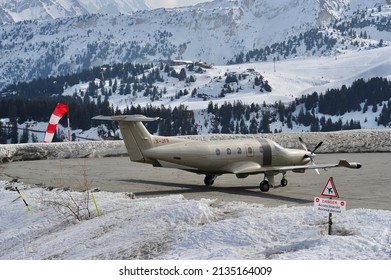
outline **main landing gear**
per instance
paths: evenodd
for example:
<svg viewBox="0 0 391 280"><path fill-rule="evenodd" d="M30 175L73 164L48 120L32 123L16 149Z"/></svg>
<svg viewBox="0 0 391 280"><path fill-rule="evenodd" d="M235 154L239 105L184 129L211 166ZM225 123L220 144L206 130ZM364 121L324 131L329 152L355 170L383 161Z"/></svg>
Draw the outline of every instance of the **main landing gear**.
<svg viewBox="0 0 391 280"><path fill-rule="evenodd" d="M270 185L268 181L267 180L263 180L262 182L261 180L260 187L261 192L268 192L270 188Z"/></svg>
<svg viewBox="0 0 391 280"><path fill-rule="evenodd" d="M269 175L264 177L266 178L260 183L259 187L261 191L262 192L268 192L270 188L270 187L274 186L274 175ZM211 186L213 185L215 180L219 175L209 174L210 175L206 175L204 179L204 184L207 186ZM285 186L287 186L288 182L288 180L284 177L283 177L280 182L280 185L284 187Z"/></svg>
<svg viewBox="0 0 391 280"><path fill-rule="evenodd" d="M265 180L261 181L259 188L260 188L261 192L268 192L271 186L274 186L268 181L273 181L272 182L274 181L274 178L271 180L268 178L270 180ZM288 182L288 180L284 177L283 176L280 183L282 187L283 187L287 186Z"/></svg>
<svg viewBox="0 0 391 280"><path fill-rule="evenodd" d="M214 181L217 177L217 175L206 175L204 181L205 185L208 186L209 186L213 185Z"/></svg>

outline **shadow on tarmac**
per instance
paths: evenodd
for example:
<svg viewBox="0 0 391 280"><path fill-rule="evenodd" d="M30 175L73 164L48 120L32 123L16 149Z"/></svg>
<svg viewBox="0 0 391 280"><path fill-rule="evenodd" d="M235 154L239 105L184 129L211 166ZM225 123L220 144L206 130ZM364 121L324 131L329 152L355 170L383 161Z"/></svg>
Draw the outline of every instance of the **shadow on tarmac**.
<svg viewBox="0 0 391 280"><path fill-rule="evenodd" d="M204 193L219 192L236 195L257 197L265 199L278 200L278 201L291 202L302 204L312 203L314 200L302 199L294 198L280 195L272 194L268 192L260 192L259 187L251 186L230 187L214 186L209 186L190 184L165 182L148 180L132 179L125 180L117 180L119 181L132 183L137 184L145 184L150 185L165 186L170 187L170 189L155 191L133 192L137 196L153 196L162 195L194 193ZM173 190L172 188L177 188L177 190Z"/></svg>

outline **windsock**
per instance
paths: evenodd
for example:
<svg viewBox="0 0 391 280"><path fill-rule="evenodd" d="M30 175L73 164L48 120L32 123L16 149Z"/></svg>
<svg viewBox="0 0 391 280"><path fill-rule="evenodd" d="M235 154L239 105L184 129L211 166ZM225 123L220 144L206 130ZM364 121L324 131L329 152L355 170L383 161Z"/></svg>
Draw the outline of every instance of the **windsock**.
<svg viewBox="0 0 391 280"><path fill-rule="evenodd" d="M64 114L68 112L68 105L60 103L58 103L50 118L46 132L44 140L44 143L51 143L58 123L61 118L62 118Z"/></svg>

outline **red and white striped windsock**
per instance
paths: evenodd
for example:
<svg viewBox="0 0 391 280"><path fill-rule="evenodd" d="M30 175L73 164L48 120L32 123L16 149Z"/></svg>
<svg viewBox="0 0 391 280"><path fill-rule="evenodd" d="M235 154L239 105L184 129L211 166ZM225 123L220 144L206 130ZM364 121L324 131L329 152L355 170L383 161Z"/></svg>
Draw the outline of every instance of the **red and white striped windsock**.
<svg viewBox="0 0 391 280"><path fill-rule="evenodd" d="M68 112L68 105L60 103L58 103L50 118L45 136L44 141L44 143L51 143L58 123L61 118L62 118L64 114Z"/></svg>

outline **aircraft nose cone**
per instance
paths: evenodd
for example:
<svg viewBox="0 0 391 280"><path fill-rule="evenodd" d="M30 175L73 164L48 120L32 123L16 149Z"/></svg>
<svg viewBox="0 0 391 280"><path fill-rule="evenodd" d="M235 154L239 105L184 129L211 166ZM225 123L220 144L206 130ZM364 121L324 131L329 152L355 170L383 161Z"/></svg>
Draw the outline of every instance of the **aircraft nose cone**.
<svg viewBox="0 0 391 280"><path fill-rule="evenodd" d="M304 155L304 159L312 159L316 157L316 154L314 153L307 153Z"/></svg>

